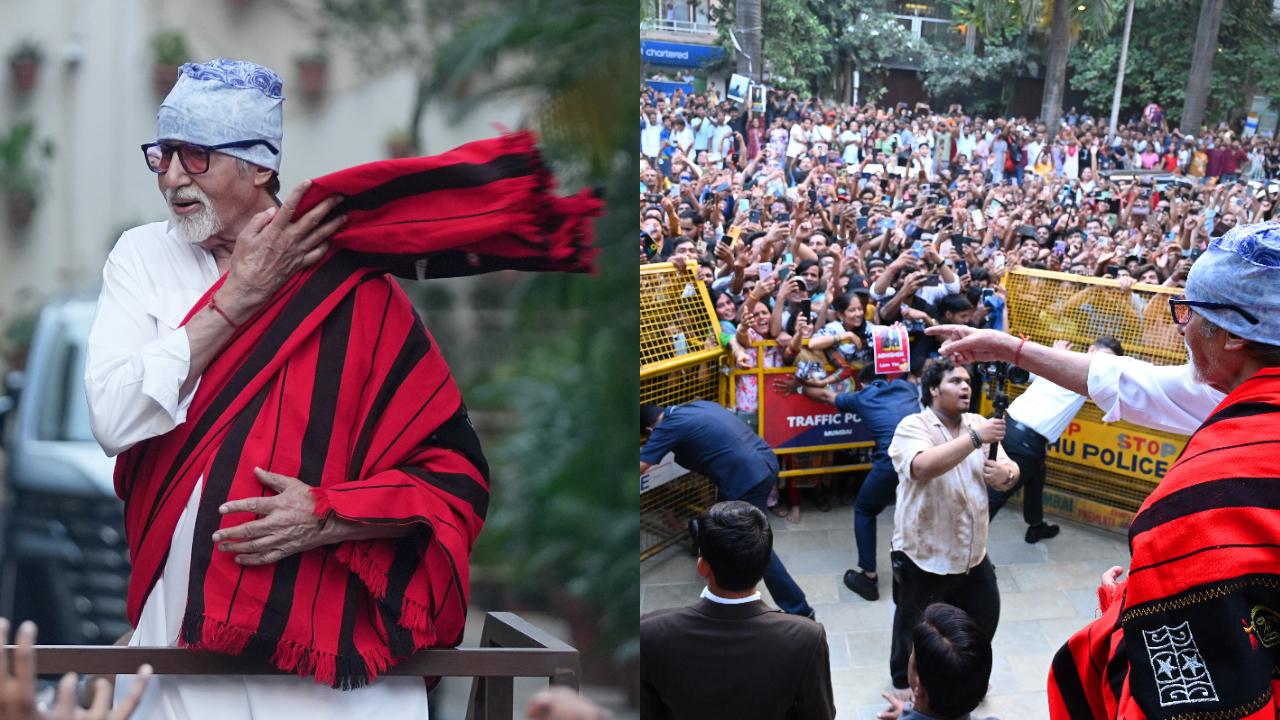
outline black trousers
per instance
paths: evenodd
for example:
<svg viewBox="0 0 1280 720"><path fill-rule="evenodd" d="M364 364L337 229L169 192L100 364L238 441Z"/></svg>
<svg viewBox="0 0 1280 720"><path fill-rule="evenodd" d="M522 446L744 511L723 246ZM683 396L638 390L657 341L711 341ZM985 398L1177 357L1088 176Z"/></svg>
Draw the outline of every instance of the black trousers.
<svg viewBox="0 0 1280 720"><path fill-rule="evenodd" d="M1023 488L1023 513L1025 522L1030 526L1038 525L1044 521L1043 497L1046 469L1047 439L1011 417L1007 419L1006 435L1001 443L1009 457L1018 465L1020 475L1018 483L1007 491L998 491L988 487L989 517L994 518L996 514L1019 488Z"/></svg>
<svg viewBox="0 0 1280 720"><path fill-rule="evenodd" d="M893 571L893 596L895 607L890 663L891 676L895 688L908 688L908 664L912 649L912 634L926 607L932 603L941 602L952 605L968 613L989 639L993 637L999 620L1000 601L994 568L987 556L965 574L939 575L927 572L918 567L905 553L895 551L890 554Z"/></svg>

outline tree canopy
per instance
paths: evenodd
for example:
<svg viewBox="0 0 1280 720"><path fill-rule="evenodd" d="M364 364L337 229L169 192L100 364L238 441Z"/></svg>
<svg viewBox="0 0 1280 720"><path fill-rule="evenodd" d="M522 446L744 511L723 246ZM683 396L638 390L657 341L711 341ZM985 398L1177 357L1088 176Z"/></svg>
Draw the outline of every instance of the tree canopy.
<svg viewBox="0 0 1280 720"><path fill-rule="evenodd" d="M1136 0L1121 106L1121 119L1133 116L1150 101L1161 104L1173 125L1179 121L1192 59L1190 48L1195 39L1201 0ZM1206 118L1208 122L1233 121L1246 111L1253 95L1280 96L1280 29L1274 19L1272 0L1234 0L1224 5ZM1097 113L1109 112L1120 51L1121 30L1120 23L1101 41L1088 42L1070 58L1070 89L1085 93L1084 109Z"/></svg>

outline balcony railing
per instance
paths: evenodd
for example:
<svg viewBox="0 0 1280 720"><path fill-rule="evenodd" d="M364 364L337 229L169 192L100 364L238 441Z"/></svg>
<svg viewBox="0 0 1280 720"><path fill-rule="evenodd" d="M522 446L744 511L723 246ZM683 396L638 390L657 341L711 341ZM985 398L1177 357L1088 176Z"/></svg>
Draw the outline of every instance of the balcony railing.
<svg viewBox="0 0 1280 720"><path fill-rule="evenodd" d="M713 24L707 23L651 18L641 22L641 30L694 35L716 35L717 31Z"/></svg>
<svg viewBox="0 0 1280 720"><path fill-rule="evenodd" d="M385 675L402 676L475 677L467 716L468 720L507 720L515 716L513 677L546 677L549 683L577 690L579 686L580 660L578 651L512 613L492 612L486 615L478 647L427 650L387 671ZM36 647L37 673L62 674L67 672L108 675L133 674L140 665L150 662L156 674L185 675L277 675L281 672L265 661L167 647L70 646L49 645ZM12 653L14 645L3 649Z"/></svg>

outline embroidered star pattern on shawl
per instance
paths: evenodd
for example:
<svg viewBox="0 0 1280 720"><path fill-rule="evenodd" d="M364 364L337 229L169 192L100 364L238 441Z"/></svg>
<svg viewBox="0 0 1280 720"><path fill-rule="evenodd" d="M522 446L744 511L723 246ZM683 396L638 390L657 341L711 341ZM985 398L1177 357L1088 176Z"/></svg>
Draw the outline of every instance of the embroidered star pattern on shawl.
<svg viewBox="0 0 1280 720"><path fill-rule="evenodd" d="M1049 682L1050 715L1054 718L1149 718L1197 720L1216 718L1275 718L1280 707L1275 692L1280 683L1280 641L1271 624L1280 611L1280 425L1280 368L1265 368L1232 391L1191 438L1181 456L1135 516L1130 529L1131 568L1128 581L1114 591L1099 590L1102 616L1070 638L1053 660Z"/></svg>

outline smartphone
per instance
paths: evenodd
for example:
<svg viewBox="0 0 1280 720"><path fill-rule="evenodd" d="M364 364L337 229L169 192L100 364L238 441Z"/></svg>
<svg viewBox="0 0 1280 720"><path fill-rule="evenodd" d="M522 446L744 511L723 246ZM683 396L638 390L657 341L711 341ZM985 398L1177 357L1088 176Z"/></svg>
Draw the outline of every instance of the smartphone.
<svg viewBox="0 0 1280 720"><path fill-rule="evenodd" d="M924 250L924 243L920 240L916 240L913 244L911 250L912 254L917 258L922 258Z"/></svg>
<svg viewBox="0 0 1280 720"><path fill-rule="evenodd" d="M797 316L803 316L812 323L811 304L811 299L806 299L798 302Z"/></svg>
<svg viewBox="0 0 1280 720"><path fill-rule="evenodd" d="M881 220L879 224L879 231L884 232L895 227L896 223L893 219L886 218Z"/></svg>
<svg viewBox="0 0 1280 720"><path fill-rule="evenodd" d="M868 223L868 218L864 216L856 218L856 226L859 231L865 231Z"/></svg>
<svg viewBox="0 0 1280 720"><path fill-rule="evenodd" d="M751 209L748 215L749 221L753 223L758 223L760 220L761 214L759 209Z"/></svg>
<svg viewBox="0 0 1280 720"><path fill-rule="evenodd" d="M1065 241L1059 240L1054 243L1052 251L1054 255L1061 257L1065 254L1066 245Z"/></svg>
<svg viewBox="0 0 1280 720"><path fill-rule="evenodd" d="M969 267L966 260L961 259L955 262L955 272L959 276L969 275Z"/></svg>
<svg viewBox="0 0 1280 720"><path fill-rule="evenodd" d="M746 212L750 210L750 206L751 202L749 198L741 198L738 202L738 212Z"/></svg>
<svg viewBox="0 0 1280 720"><path fill-rule="evenodd" d="M654 193L647 193L646 196L646 201L651 204L659 204L662 199L662 195Z"/></svg>
<svg viewBox="0 0 1280 720"><path fill-rule="evenodd" d="M736 242L739 238L742 232L742 228L736 225L731 226L726 235L730 240L732 242Z"/></svg>
<svg viewBox="0 0 1280 720"><path fill-rule="evenodd" d="M845 248L844 254L846 258L852 258L856 256L858 250L856 245L851 241Z"/></svg>
<svg viewBox="0 0 1280 720"><path fill-rule="evenodd" d="M773 275L773 262L761 262L758 266L759 282L763 282Z"/></svg>
<svg viewBox="0 0 1280 720"><path fill-rule="evenodd" d="M922 285L924 287L938 286L941 283L939 274L929 274L925 279Z"/></svg>
<svg viewBox="0 0 1280 720"><path fill-rule="evenodd" d="M792 268L788 266L784 266L779 269L777 273L780 284L785 281L791 276Z"/></svg>
<svg viewBox="0 0 1280 720"><path fill-rule="evenodd" d="M790 222L790 216L789 212L783 211L774 215L774 220L778 222Z"/></svg>

